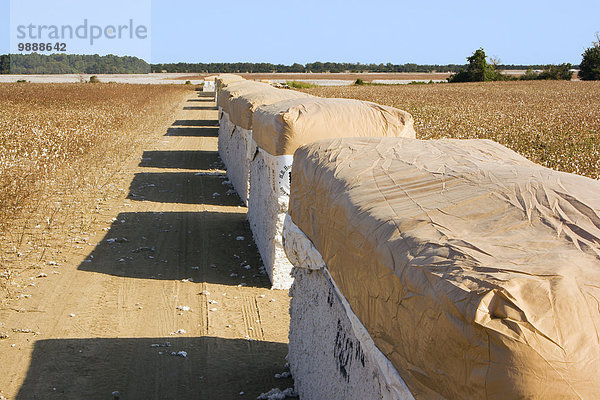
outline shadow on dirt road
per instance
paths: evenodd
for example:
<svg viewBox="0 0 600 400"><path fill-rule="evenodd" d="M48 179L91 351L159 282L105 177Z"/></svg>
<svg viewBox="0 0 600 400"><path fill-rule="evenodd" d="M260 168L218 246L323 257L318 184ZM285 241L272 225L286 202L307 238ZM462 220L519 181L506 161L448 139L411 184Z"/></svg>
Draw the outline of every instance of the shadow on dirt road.
<svg viewBox="0 0 600 400"><path fill-rule="evenodd" d="M112 393L118 391L120 399L217 399L256 398L261 392L251 389L258 386L269 388L273 383L273 375L282 371L282 363L273 361L274 356L283 360L287 353L287 344L211 337L186 338L162 337L157 338L79 339L64 339L42 340L36 342L32 357L31 366L16 398L20 400L43 399L113 399ZM281 383L291 385L291 379L281 379Z"/></svg>
<svg viewBox="0 0 600 400"><path fill-rule="evenodd" d="M250 287L270 288L270 284L267 277L261 274L258 269L262 262L252 238L249 226L244 213L206 212L175 212L121 213L114 222L104 239L79 267L79 270L101 273L116 276L141 279L178 280L190 279L194 282L204 282L236 286L243 283ZM244 266L251 266L247 270Z"/></svg>

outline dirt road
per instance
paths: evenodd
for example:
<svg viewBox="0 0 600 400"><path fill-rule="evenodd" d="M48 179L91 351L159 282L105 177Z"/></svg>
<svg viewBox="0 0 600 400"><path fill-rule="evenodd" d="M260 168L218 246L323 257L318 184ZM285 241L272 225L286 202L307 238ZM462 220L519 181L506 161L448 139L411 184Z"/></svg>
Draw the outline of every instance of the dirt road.
<svg viewBox="0 0 600 400"><path fill-rule="evenodd" d="M102 204L101 217L90 235L81 238L56 264L50 262L22 293L0 312L0 331L8 333L8 338L0 340L0 395L7 399L112 399L115 395L122 399L252 399L274 387L283 389L294 386L291 379L277 379L273 376L284 371L289 320L287 291L270 291L268 279L259 269L261 263L246 220L246 209L228 185L217 154L217 114L214 101L198 92L190 92L167 132L158 129L142 154L136 150L115 180L122 188L122 196Z"/></svg>

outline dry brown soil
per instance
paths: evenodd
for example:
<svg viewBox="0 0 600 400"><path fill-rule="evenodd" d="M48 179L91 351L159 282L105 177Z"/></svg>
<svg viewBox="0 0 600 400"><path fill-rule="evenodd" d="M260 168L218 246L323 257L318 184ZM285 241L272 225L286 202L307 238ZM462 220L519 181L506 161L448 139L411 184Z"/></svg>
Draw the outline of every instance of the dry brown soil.
<svg viewBox="0 0 600 400"><path fill-rule="evenodd" d="M13 399L112 399L115 391L120 399L252 399L274 387L283 389L293 386L292 379L275 379L273 375L284 371L289 320L287 291L271 291L267 277L259 272L260 260L246 221L246 209L226 184L217 153L217 113L213 100L197 92L188 92L169 129L157 128L145 149L133 149L129 160L114 177L114 185L121 185L122 194L101 205L99 219L77 245L67 246L57 256L57 262L50 262L32 276L30 285L19 285L3 303L0 312L0 333L7 335L0 343L0 398Z"/></svg>

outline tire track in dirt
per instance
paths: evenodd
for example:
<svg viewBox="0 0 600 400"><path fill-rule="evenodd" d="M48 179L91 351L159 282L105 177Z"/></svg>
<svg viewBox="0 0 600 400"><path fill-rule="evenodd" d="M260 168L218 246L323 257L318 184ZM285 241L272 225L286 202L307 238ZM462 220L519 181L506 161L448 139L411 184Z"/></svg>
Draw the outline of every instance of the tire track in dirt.
<svg viewBox="0 0 600 400"><path fill-rule="evenodd" d="M243 297L242 310L243 318L245 326L247 337L253 340L264 340L264 335L263 330L261 324L257 303L255 298L244 295Z"/></svg>

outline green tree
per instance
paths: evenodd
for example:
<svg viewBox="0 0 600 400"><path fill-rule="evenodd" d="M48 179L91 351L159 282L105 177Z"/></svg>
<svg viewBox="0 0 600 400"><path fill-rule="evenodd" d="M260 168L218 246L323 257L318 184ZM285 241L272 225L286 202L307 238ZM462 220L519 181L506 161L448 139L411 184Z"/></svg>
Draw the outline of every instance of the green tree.
<svg viewBox="0 0 600 400"><path fill-rule="evenodd" d="M8 55L0 55L0 74L9 74L10 72L10 56Z"/></svg>
<svg viewBox="0 0 600 400"><path fill-rule="evenodd" d="M485 52L482 47L474 52L472 56L467 57L468 64L467 71L471 77L471 81L486 81L489 74L487 74L488 68Z"/></svg>
<svg viewBox="0 0 600 400"><path fill-rule="evenodd" d="M593 42L593 46L585 50L585 51L582 55L582 60L580 64L580 70L578 76L583 80L600 80L600 35L596 34L597 41Z"/></svg>
<svg viewBox="0 0 600 400"><path fill-rule="evenodd" d="M452 75L448 80L450 82L471 82L492 81L503 80L503 75L496 71L496 67L497 61L488 64L486 55L483 48L478 48L471 57L467 57L468 64L466 70L462 69L456 74Z"/></svg>

